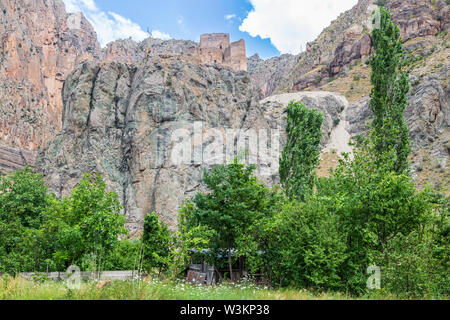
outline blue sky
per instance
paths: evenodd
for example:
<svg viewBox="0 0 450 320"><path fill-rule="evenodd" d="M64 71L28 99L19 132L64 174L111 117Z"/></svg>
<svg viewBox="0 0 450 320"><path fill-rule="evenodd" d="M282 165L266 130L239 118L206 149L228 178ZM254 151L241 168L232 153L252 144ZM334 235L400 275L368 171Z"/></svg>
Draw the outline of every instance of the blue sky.
<svg viewBox="0 0 450 320"><path fill-rule="evenodd" d="M131 37L139 41L146 37L148 29L153 37L162 38L186 39L198 41L201 33L223 32L230 33L232 41L245 38L248 56L257 53L263 58L269 58L284 53L290 53L297 54L304 48L307 42L315 39L323 28L327 26L342 12L346 11L356 4L358 0L163 0L63 0L66 4L67 10L71 12L82 11L93 25L103 46L108 42L116 39Z"/></svg>
<svg viewBox="0 0 450 320"><path fill-rule="evenodd" d="M259 37L251 37L248 33L239 31L239 26L252 8L251 2L239 0L228 0L224 1L212 0L168 0L160 1L138 0L121 1L101 0L95 1L99 7L106 11L113 11L125 17L131 17L147 32L147 27L151 30L159 30L170 35L174 39L187 39L198 41L201 33L223 32L230 33L231 39L234 40L245 39L247 48L248 54L252 54L258 52L265 56L271 56L278 55L279 52L271 43L269 38L264 40Z"/></svg>

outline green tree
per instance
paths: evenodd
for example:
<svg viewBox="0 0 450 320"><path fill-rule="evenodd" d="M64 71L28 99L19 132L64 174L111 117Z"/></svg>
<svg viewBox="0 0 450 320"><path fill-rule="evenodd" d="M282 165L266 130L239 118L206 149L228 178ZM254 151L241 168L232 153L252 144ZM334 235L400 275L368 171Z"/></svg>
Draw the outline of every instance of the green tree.
<svg viewBox="0 0 450 320"><path fill-rule="evenodd" d="M174 233L174 246L171 251L171 262L169 267L172 278L175 278L186 269L190 261L190 258L193 253L192 250L197 251L197 254L211 248L211 239L215 239L215 231L208 228L208 227L198 224L194 217L195 205L191 200L186 199L179 211L178 220L178 231ZM208 261L208 256L204 256Z"/></svg>
<svg viewBox="0 0 450 320"><path fill-rule="evenodd" d="M210 241L212 257L216 265L221 264L216 255L225 253L228 258L228 267L230 271L230 276L233 280L232 266L233 262L232 249L236 249L235 253L239 253L237 239L248 232L249 228L258 220L273 214L276 200L273 192L261 183L253 176L254 166L246 166L235 159L231 164L216 166L209 172L205 171L203 181L210 191L206 193L198 193L195 197L190 226L202 226L212 232L213 237ZM226 252L222 251L226 248Z"/></svg>
<svg viewBox="0 0 450 320"><path fill-rule="evenodd" d="M27 168L13 172L12 174L0 177L0 219L7 220L13 216L19 218L21 223L24 227L39 228L42 221L43 213L47 206L48 189L45 185L41 174L34 173L28 166Z"/></svg>
<svg viewBox="0 0 450 320"><path fill-rule="evenodd" d="M49 257L44 248L44 241L41 226L44 219L45 212L49 205L48 199L49 197L47 188L44 184L41 174L34 173L28 166L26 169L16 171L10 174L0 177L0 271L14 273L19 272L41 270L46 264L46 262Z"/></svg>
<svg viewBox="0 0 450 320"><path fill-rule="evenodd" d="M407 159L410 152L409 130L405 122L404 115L409 87L408 74L403 70L407 61L403 49L399 29L393 23L387 10L381 7L380 12L381 16L380 27L373 30L374 53L371 59L373 89L371 95L371 107L374 117L368 138L360 140L356 146L353 159L346 155L329 179L323 179L316 185L319 195L335 199L336 204L333 209L340 221L339 232L346 235L347 239L346 261L341 265L341 277L346 283L346 290L359 294L365 292L367 278L366 269L369 265L380 261L380 256L388 262L392 247L393 240L406 237L418 231L424 224L432 208L426 191L416 192L414 183L408 173L409 165Z"/></svg>
<svg viewBox="0 0 450 320"><path fill-rule="evenodd" d="M255 271L261 270L268 278L272 285L287 286L320 290L336 290L344 287L340 272L341 267L346 258L346 235L339 232L339 217L334 212L334 204L333 199L314 196L309 196L305 202L299 203L295 201L281 203L279 214L269 217L262 221L256 221L254 229L243 238L248 247L253 246L253 250L247 253L248 266Z"/></svg>
<svg viewBox="0 0 450 320"><path fill-rule="evenodd" d="M366 270L369 265L375 263L376 257L389 255L391 241L400 236L406 236L419 230L424 224L432 209L427 190L420 192L416 191L414 183L408 174L400 174L390 171L392 162L381 165L369 147L359 146L355 151L353 161L348 156L340 162L340 164L329 179L323 179L317 185L318 192L321 196L335 199L336 205L331 209L339 217L340 225L339 232L347 236L347 259L342 266L342 278L346 279L347 285L346 290L358 294L365 292L367 279Z"/></svg>
<svg viewBox="0 0 450 320"><path fill-rule="evenodd" d="M162 272L167 270L169 263L170 248L172 241L171 235L167 225L160 221L155 211L146 215L144 223L144 230L142 238L144 265L145 270L151 272L155 269L157 269L159 274Z"/></svg>
<svg viewBox="0 0 450 320"><path fill-rule="evenodd" d="M105 270L137 270L139 266L142 245L140 239L122 239L119 243L115 248L108 253L105 259Z"/></svg>
<svg viewBox="0 0 450 320"><path fill-rule="evenodd" d="M300 201L304 201L306 196L312 192L315 179L315 170L318 165L320 157L320 143L322 136L321 128L323 121L323 114L315 110L308 110L305 106L298 102L291 102L287 108L287 142L280 159L280 168L279 170L281 182L286 192L290 199L296 198Z"/></svg>
<svg viewBox="0 0 450 320"><path fill-rule="evenodd" d="M6 272L59 271L65 270L70 264L77 264L82 267L100 269L106 257L110 257L119 244L119 235L128 233L124 227L125 217L119 214L121 206L115 193L106 191L106 186L100 176L86 175L73 190L70 197L60 199L49 193L45 185L41 174L33 173L29 167L1 177L0 182L0 271Z"/></svg>
<svg viewBox="0 0 450 320"><path fill-rule="evenodd" d="M404 69L408 61L403 46L400 30L393 22L389 12L383 7L379 7L380 23L379 28L375 28L372 35L374 51L370 63L372 67L371 80L373 87L371 94L370 107L374 117L372 124L371 137L374 149L379 163L383 163L388 157L393 159L392 170L400 174L405 172L409 167L408 160L411 150L409 131L404 118L404 111L407 105L407 95L410 89L408 73Z"/></svg>
<svg viewBox="0 0 450 320"><path fill-rule="evenodd" d="M127 231L124 226L127 218L120 214L121 205L115 192L107 192L105 184L100 175L94 176L86 173L83 178L73 190L70 197L61 199L53 199L52 204L47 213L45 226L47 236L53 244L54 257L60 268L66 268L71 264L77 263L82 266L82 261L89 265L86 259L93 263L92 268L100 269L105 257L119 244L119 235L126 235Z"/></svg>

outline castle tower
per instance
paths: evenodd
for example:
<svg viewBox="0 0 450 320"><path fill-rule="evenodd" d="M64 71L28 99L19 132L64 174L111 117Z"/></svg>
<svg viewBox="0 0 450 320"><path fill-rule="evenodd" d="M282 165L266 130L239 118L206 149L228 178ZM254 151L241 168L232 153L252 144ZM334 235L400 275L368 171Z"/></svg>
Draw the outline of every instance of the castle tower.
<svg viewBox="0 0 450 320"><path fill-rule="evenodd" d="M224 65L229 66L232 70L237 71L247 71L247 63L246 52L245 41L242 39L238 41L231 43L229 47L225 50L224 57Z"/></svg>
<svg viewBox="0 0 450 320"><path fill-rule="evenodd" d="M211 34L205 34L201 35L200 40L200 48L214 48L218 49L224 52L226 48L230 46L230 35L225 33L213 33Z"/></svg>
<svg viewBox="0 0 450 320"><path fill-rule="evenodd" d="M210 34L203 34L200 38L200 47L195 52L202 62L202 63L222 65L231 68L234 72L247 71L247 63L245 41L241 40L236 42L230 43L230 35L226 33L214 33Z"/></svg>

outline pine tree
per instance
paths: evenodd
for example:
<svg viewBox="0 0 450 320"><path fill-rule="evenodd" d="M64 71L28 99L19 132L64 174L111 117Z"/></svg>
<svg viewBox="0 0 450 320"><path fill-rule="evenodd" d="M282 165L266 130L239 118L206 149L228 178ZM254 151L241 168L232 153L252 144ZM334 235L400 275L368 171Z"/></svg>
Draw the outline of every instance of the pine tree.
<svg viewBox="0 0 450 320"><path fill-rule="evenodd" d="M371 60L372 71L371 80L373 86L370 105L374 118L371 128L371 141L376 155L380 164L391 166L390 170L400 174L406 172L409 167L408 160L411 150L409 131L404 118L404 111L407 105L407 97L410 87L408 73L403 70L407 61L399 28L393 22L389 13L384 7L380 7L378 12L380 16L380 26L373 30L373 39L374 53Z"/></svg>
<svg viewBox="0 0 450 320"><path fill-rule="evenodd" d="M309 110L302 104L298 102L291 102L287 108L288 117L287 120L287 142L280 159L280 167L279 171L282 184L287 194L291 199L295 198L303 202L306 195L312 191L315 179L315 170L319 164L320 152L320 143L322 136L322 132L321 128L323 121L323 114L316 110Z"/></svg>

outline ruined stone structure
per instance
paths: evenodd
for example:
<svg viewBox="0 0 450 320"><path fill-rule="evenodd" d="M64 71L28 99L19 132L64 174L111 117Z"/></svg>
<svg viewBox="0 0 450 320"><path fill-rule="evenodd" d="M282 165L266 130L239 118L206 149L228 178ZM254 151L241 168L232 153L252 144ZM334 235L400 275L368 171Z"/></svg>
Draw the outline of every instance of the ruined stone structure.
<svg viewBox="0 0 450 320"><path fill-rule="evenodd" d="M236 42L230 43L230 35L225 33L214 33L212 34L202 34L200 40L200 47L191 48L190 53L195 56L199 57L202 63L211 64L215 64L231 68L234 72L247 71L247 63L245 43L242 39Z"/></svg>

